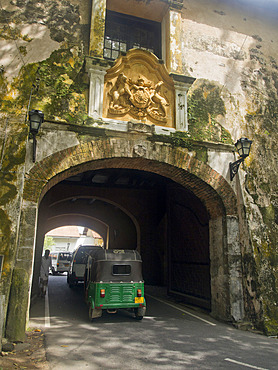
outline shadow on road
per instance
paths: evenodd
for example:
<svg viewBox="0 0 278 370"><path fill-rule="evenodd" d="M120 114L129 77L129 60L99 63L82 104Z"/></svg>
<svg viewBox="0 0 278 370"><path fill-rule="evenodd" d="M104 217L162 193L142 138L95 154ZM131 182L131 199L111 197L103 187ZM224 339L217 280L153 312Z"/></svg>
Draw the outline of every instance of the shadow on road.
<svg viewBox="0 0 278 370"><path fill-rule="evenodd" d="M88 310L83 298L83 284L72 289L68 287L65 276L52 276L49 283L49 295L50 327L45 329L47 352L50 368L55 370L64 369L154 369L239 369L237 364L227 361L227 358L234 358L238 361L254 365L263 369L276 369L278 360L277 341L252 333L239 331L230 326L219 323L215 326L211 326L199 320L147 296L147 313L142 321L135 320L133 313L121 309L117 314L109 314L104 312L102 317L90 322L88 315ZM30 313L31 322L43 325L45 305L43 301L38 301L33 306Z"/></svg>

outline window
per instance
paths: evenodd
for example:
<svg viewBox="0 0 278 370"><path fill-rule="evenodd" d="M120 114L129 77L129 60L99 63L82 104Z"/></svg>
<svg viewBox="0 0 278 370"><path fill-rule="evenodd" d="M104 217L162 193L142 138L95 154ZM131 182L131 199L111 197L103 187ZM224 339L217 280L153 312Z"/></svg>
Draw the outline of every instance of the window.
<svg viewBox="0 0 278 370"><path fill-rule="evenodd" d="M104 46L104 58L109 59L115 59L119 56L120 52L125 52L133 48L137 48L147 50L154 53L159 58L161 58L161 26L159 22L150 21L140 18L129 16L112 11L107 10L106 17L106 22Z"/></svg>
<svg viewBox="0 0 278 370"><path fill-rule="evenodd" d="M130 275L131 271L131 265L113 265L113 270L112 274L115 275Z"/></svg>
<svg viewBox="0 0 278 370"><path fill-rule="evenodd" d="M59 260L64 260L68 261L71 260L71 256L70 253L60 253L59 256Z"/></svg>
<svg viewBox="0 0 278 370"><path fill-rule="evenodd" d="M82 246L84 247L80 247L76 253L74 259L75 257L75 261L74 262L78 264L86 264L89 254L93 249L93 248L89 246L87 247Z"/></svg>

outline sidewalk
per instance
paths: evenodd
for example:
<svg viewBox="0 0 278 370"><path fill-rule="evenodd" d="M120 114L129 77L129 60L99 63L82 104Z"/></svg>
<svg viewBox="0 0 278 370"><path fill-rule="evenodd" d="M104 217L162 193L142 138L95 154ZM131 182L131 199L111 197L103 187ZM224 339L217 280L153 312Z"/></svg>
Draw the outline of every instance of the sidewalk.
<svg viewBox="0 0 278 370"><path fill-rule="evenodd" d="M29 329L26 334L26 341L23 343L8 343L3 345L2 351L0 357L0 370L13 369L35 369L48 370L49 368L46 358L45 345L44 340L44 336L43 332L39 329Z"/></svg>

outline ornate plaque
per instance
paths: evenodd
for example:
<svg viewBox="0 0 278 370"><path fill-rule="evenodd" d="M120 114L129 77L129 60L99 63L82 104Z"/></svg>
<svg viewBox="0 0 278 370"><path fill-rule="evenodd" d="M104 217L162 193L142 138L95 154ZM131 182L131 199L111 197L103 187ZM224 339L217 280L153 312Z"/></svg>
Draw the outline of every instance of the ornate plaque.
<svg viewBox="0 0 278 370"><path fill-rule="evenodd" d="M170 127L174 127L174 84L165 67L152 53L145 51L132 49L124 56L119 57L114 66L108 70L105 78L104 101L104 117L127 121L131 120Z"/></svg>

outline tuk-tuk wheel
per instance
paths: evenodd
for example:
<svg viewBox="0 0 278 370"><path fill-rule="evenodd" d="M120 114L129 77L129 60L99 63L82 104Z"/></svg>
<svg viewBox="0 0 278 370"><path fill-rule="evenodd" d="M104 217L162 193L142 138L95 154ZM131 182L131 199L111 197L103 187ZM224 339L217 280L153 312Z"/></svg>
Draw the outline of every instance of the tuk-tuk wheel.
<svg viewBox="0 0 278 370"><path fill-rule="evenodd" d="M143 308L139 307L140 308L135 308L134 311L136 320L142 320L144 315L144 311Z"/></svg>

